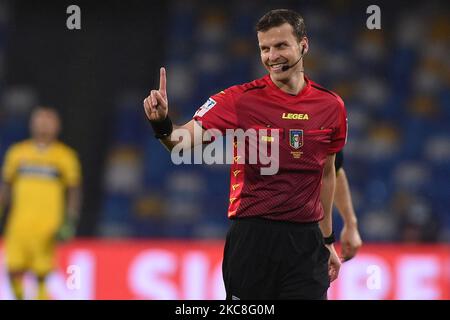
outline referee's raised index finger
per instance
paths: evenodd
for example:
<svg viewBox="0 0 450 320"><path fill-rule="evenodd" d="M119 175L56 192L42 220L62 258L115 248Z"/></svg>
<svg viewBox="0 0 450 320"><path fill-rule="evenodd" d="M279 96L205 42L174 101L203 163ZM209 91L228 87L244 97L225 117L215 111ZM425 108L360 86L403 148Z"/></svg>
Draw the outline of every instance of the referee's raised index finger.
<svg viewBox="0 0 450 320"><path fill-rule="evenodd" d="M162 91L166 91L166 71L164 67L161 67L160 70L160 85L159 89Z"/></svg>

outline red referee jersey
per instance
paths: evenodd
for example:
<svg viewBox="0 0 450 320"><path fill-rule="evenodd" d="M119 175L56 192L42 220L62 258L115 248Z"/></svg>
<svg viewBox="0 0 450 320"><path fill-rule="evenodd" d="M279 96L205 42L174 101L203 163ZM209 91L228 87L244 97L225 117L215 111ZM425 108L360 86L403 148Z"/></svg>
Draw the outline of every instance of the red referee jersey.
<svg viewBox="0 0 450 320"><path fill-rule="evenodd" d="M274 175L261 175L260 164L242 164L234 163L231 167L230 200L228 214L230 219L257 216L277 220L300 222L309 222L322 220L324 214L320 199L321 180L327 155L335 153L342 149L346 141L347 131L347 117L343 101L338 95L321 87L305 77L306 85L298 95L291 95L279 89L272 81L269 75L248 83L231 87L211 97L194 115L194 120L201 122L203 129L217 129L224 133L228 129L241 129L245 130L263 128L279 130L279 172Z"/></svg>

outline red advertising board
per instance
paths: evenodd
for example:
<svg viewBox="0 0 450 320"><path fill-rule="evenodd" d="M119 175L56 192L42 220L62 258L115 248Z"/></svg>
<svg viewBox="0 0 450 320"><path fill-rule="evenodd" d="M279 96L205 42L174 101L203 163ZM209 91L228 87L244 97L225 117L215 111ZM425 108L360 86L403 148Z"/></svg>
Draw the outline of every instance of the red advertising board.
<svg viewBox="0 0 450 320"><path fill-rule="evenodd" d="M143 241L131 240L103 241L99 240L80 240L61 246L58 251L58 268L48 279L49 291L54 299L151 299L184 300L223 299L225 295L222 280L221 264L223 249L223 241L207 240L203 241L181 240L147 240ZM409 245L385 245L365 244L356 258L343 264L338 280L333 283L329 291L329 299L450 299L450 245L413 246ZM3 252L0 250L0 299L10 299L11 295L5 269ZM28 276L25 281L27 297L31 298L36 290L33 276Z"/></svg>

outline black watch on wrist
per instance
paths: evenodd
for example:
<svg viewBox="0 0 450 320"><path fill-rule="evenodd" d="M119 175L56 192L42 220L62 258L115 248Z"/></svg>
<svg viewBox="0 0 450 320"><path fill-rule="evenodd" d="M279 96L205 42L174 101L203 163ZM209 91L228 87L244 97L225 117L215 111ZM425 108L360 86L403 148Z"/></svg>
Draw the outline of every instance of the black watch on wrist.
<svg viewBox="0 0 450 320"><path fill-rule="evenodd" d="M170 136L173 130L173 125L171 120L169 116L167 115L165 119L162 121L149 121L153 129L156 138L159 139L164 139Z"/></svg>
<svg viewBox="0 0 450 320"><path fill-rule="evenodd" d="M324 243L327 245L333 244L336 240L335 238L334 231L332 231L331 235L327 237L322 238L324 239Z"/></svg>

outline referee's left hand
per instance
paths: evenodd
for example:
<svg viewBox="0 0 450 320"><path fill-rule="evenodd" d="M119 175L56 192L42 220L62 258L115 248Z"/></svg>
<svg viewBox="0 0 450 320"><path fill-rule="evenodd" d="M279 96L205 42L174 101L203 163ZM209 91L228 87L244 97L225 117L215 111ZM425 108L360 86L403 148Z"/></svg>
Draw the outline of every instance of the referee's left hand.
<svg viewBox="0 0 450 320"><path fill-rule="evenodd" d="M362 245L362 241L356 225L344 224L343 228L340 235L341 245L341 258L342 262L348 261L354 257Z"/></svg>
<svg viewBox="0 0 450 320"><path fill-rule="evenodd" d="M330 280L330 282L332 282L338 278L339 271L341 266L341 261L338 255L337 254L333 244L329 244L331 245L326 245L330 252L330 255L328 263L328 272Z"/></svg>

